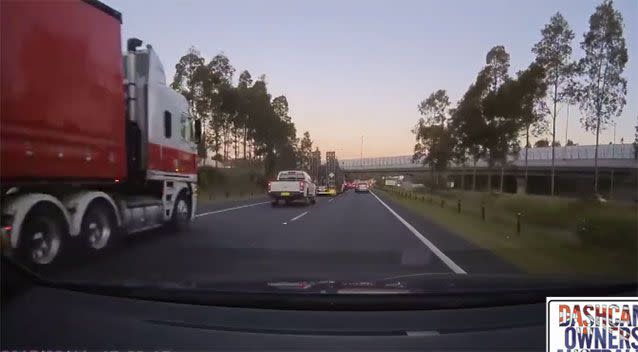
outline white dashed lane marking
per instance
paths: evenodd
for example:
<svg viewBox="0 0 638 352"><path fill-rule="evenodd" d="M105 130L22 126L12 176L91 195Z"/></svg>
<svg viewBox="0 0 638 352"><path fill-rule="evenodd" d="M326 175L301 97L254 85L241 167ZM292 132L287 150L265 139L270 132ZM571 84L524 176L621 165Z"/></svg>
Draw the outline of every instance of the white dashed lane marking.
<svg viewBox="0 0 638 352"><path fill-rule="evenodd" d="M207 212L195 215L196 218L208 215L211 215L240 209L270 203L270 201L266 201L264 202L254 203L240 206L223 209L214 211Z"/></svg>

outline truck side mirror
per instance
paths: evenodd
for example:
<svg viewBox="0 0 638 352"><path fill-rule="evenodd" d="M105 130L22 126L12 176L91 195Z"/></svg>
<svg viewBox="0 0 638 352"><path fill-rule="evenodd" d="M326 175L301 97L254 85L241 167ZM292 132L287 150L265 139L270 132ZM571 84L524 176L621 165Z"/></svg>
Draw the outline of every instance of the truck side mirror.
<svg viewBox="0 0 638 352"><path fill-rule="evenodd" d="M201 119L200 121L199 119L194 121L194 139L195 143L199 144L201 141L202 130L201 129Z"/></svg>
<svg viewBox="0 0 638 352"><path fill-rule="evenodd" d="M137 38L129 38L127 41L127 51L132 52L134 52L138 47L142 45L143 41Z"/></svg>

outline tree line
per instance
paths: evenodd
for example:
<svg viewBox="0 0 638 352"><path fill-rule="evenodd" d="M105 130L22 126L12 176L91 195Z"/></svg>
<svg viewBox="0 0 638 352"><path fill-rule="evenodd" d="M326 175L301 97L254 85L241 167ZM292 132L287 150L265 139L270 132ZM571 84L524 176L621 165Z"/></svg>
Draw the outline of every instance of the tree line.
<svg viewBox="0 0 638 352"><path fill-rule="evenodd" d="M283 95L272 98L268 90L265 74L254 80L247 69L240 73L236 83L234 81L235 70L227 56L221 52L208 61L203 57L198 50L192 47L178 61L171 87L184 95L189 104L189 116L201 124L202 129L198 152L200 158L211 158L218 161L241 160L261 160L268 175L280 169L293 169L301 165L308 165L311 154L312 143L309 132L305 132L301 140L297 139L295 126L290 115L288 99Z"/></svg>
<svg viewBox="0 0 638 352"><path fill-rule="evenodd" d="M417 109L422 116L412 131L416 137L413 159L429 165L433 173L443 171L452 163L464 165L471 163L475 168L478 159L485 159L490 167L507 165L509 155L517 155L521 149L519 139L524 139L525 157L525 177L527 181L527 150L530 146L530 138L550 131L552 152L551 181L551 195L555 194L555 147L560 145L556 140L556 128L557 106L561 103L577 105L582 113L581 121L582 127L596 135L594 192L598 193L598 148L600 131L616 117L620 116L625 104L627 81L622 75L628 59L627 50L623 33L623 20L620 12L613 8L613 1L607 0L598 6L590 17L588 30L583 35L580 47L585 55L578 59L572 59L574 34L565 18L557 11L541 31L541 40L532 47L535 58L528 67L510 76L510 56L503 45L493 47L486 55L486 63L460 100L453 107L445 90L439 89L420 102Z"/></svg>

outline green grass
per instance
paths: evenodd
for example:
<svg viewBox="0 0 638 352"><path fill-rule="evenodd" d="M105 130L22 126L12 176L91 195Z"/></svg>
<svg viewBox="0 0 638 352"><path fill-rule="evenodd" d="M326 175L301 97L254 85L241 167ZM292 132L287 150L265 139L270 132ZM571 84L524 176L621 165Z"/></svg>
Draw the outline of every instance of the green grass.
<svg viewBox="0 0 638 352"><path fill-rule="evenodd" d="M617 203L607 203L603 204L572 199L536 196L471 192L445 191L434 194L417 193L388 189L381 189L388 197L474 243L489 250L515 265L523 271L532 274L597 275L610 277L635 279L637 274L636 262L638 239L636 205ZM521 233L517 235L517 216L520 212ZM486 221L481 220L481 204L485 207ZM461 213L457 213L457 203L461 200ZM441 200L445 200L445 206L441 209Z"/></svg>
<svg viewBox="0 0 638 352"><path fill-rule="evenodd" d="M234 192L236 193L229 192L227 197L226 193L215 193L207 192L198 194L198 204L208 203L212 203L221 202L232 200L248 200L258 198L263 198L266 194L264 190L257 192L249 192L245 193L239 192Z"/></svg>
<svg viewBox="0 0 638 352"><path fill-rule="evenodd" d="M247 167L224 168L201 167L198 171L199 201L204 202L227 200L246 199L265 195L265 188L266 182L263 173L260 169Z"/></svg>

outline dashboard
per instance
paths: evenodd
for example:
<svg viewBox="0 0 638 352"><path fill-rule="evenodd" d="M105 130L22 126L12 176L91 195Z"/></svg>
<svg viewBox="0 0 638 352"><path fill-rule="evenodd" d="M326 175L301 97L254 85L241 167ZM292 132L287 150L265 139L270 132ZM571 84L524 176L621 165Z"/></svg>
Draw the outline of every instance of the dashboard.
<svg viewBox="0 0 638 352"><path fill-rule="evenodd" d="M22 290L8 299L3 299L1 323L1 350L20 350L29 349L52 350L90 349L113 350L148 349L159 350L225 350L274 349L316 350L336 349L355 350L536 350L545 349L545 312L543 303L480 308L398 311L321 311L225 307L154 301L110 296L49 287L33 286Z"/></svg>
<svg viewBox="0 0 638 352"><path fill-rule="evenodd" d="M575 296L586 292L592 296L636 296L636 284L571 286L567 289L552 285L550 291L519 288L507 293L498 290L505 283L513 288L512 282L504 278L488 281L484 278L464 277L462 281L451 281L445 276L434 279L427 276L427 284L439 286L439 290L417 295L377 294L334 294L355 283L319 285L313 293L287 293L288 286L270 284L272 291L248 291L244 289L228 292L201 286L193 290L183 287L133 285L127 282L111 286L77 282L49 282L3 259L1 267L0 350L282 350L457 350L545 350L545 296ZM464 284L461 296L442 291L446 283ZM483 287L489 282L490 291L487 296L471 289L473 281ZM401 283L419 283L422 278L416 277ZM371 292L359 287L358 292Z"/></svg>

